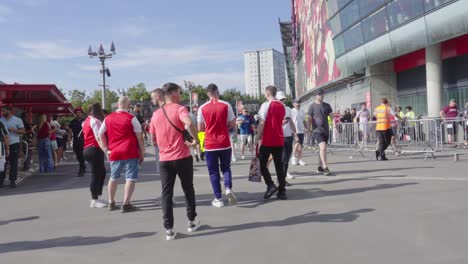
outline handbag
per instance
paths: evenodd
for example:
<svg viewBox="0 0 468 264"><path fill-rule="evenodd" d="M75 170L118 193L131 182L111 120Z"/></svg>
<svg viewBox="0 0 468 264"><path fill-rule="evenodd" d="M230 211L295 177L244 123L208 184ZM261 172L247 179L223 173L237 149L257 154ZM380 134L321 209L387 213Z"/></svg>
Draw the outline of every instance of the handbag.
<svg viewBox="0 0 468 264"><path fill-rule="evenodd" d="M256 144L256 153L255 157L252 160L250 165L249 174L248 180L252 182L261 182L262 175L261 173L260 164L260 160L258 157L258 144Z"/></svg>
<svg viewBox="0 0 468 264"><path fill-rule="evenodd" d="M194 139L191 135L186 129L182 130L173 124L169 118L164 108L164 104L161 108L167 120L178 132L182 133L184 141L186 141L192 143Z"/></svg>

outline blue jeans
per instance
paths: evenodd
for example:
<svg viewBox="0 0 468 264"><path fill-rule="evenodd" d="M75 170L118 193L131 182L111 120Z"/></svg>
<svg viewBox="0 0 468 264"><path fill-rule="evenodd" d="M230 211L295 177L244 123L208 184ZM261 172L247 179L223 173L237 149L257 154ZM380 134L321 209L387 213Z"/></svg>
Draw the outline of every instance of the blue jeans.
<svg viewBox="0 0 468 264"><path fill-rule="evenodd" d="M40 173L44 173L51 172L53 169L54 165L52 157L52 154L50 141L49 137L44 139L39 139L38 146L39 166Z"/></svg>
<svg viewBox="0 0 468 264"><path fill-rule="evenodd" d="M205 154L206 161L210 177L210 179L214 194L217 200L222 198L222 192L220 182L220 167L224 178L224 184L226 189L232 189L232 184L231 161L231 157L232 149L229 148L225 150L211 151L206 151Z"/></svg>

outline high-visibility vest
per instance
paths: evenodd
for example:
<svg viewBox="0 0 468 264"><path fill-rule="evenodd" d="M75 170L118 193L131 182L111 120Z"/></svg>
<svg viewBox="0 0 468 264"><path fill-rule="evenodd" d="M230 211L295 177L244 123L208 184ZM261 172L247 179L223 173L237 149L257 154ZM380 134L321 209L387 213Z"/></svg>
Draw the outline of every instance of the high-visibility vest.
<svg viewBox="0 0 468 264"><path fill-rule="evenodd" d="M377 120L376 130L379 131L384 131L390 129L391 127L389 108L387 105L382 104L375 109L375 113Z"/></svg>

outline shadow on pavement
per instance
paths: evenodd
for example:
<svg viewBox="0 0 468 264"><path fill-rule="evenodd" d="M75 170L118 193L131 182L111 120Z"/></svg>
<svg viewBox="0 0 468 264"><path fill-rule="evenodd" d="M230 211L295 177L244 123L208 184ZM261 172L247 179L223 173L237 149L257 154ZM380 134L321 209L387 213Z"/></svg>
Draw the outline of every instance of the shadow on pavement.
<svg viewBox="0 0 468 264"><path fill-rule="evenodd" d="M333 180L332 181L333 177L329 177L330 180L326 179L320 178L321 181L307 182L301 182L289 181L292 185L293 186L310 185L321 184L325 185L328 184L333 184L346 182L353 181L361 181L376 180L388 178L403 179L409 176L405 175L382 175L380 176L356 177L343 178L339 179ZM309 177L313 178L315 176L322 176L320 175L314 175ZM300 180L306 177L301 176Z"/></svg>
<svg viewBox="0 0 468 264"><path fill-rule="evenodd" d="M32 216L30 217L20 218L9 220L4 221L0 221L0 226L5 225L16 222L22 222L36 220L40 218L39 216Z"/></svg>
<svg viewBox="0 0 468 264"><path fill-rule="evenodd" d="M332 171L335 175L339 176L343 174L353 174L372 173L386 171L400 171L414 169L431 169L436 167L431 167L425 166L427 167L415 167L395 168L385 168L370 170L360 170L340 171ZM303 175L310 175L310 172L294 172L294 175L302 176Z"/></svg>
<svg viewBox="0 0 468 264"><path fill-rule="evenodd" d="M127 238L139 238L151 236L157 234L154 232L139 232L137 233L133 233L112 237L88 237L78 236L64 237L44 240L36 241L25 241L15 242L0 244L0 254L5 253L21 251L37 250L44 249L48 249L58 247L68 247L85 246L103 244L111 243Z"/></svg>
<svg viewBox="0 0 468 264"><path fill-rule="evenodd" d="M359 218L361 214L375 211L375 209L367 208L356 210L347 212L334 214L320 214L316 211L300 215L287 218L283 220L260 222L255 222L236 225L214 227L207 225L203 225L200 229L201 233L195 233L192 235L180 235L180 237L191 238L221 234L232 232L268 227L283 227L316 222L322 223L323 222L328 222L343 223L352 222Z"/></svg>

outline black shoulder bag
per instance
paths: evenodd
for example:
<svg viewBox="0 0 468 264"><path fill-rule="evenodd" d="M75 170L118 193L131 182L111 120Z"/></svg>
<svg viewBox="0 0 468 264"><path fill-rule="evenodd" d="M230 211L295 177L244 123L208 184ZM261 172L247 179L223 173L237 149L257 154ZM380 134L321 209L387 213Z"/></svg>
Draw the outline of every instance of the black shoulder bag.
<svg viewBox="0 0 468 264"><path fill-rule="evenodd" d="M192 143L194 139L190 133L186 130L185 129L183 130L180 129L172 123L167 114L164 108L164 104L161 108L167 120L178 132L182 133L185 142L186 141Z"/></svg>

